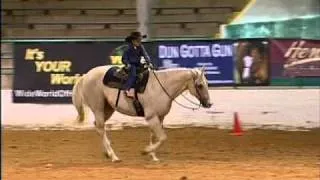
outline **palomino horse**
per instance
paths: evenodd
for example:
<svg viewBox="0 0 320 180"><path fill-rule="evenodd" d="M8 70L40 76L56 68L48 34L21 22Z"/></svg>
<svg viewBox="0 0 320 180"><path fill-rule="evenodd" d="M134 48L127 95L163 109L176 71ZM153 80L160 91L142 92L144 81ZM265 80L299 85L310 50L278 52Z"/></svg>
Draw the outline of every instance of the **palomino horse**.
<svg viewBox="0 0 320 180"><path fill-rule="evenodd" d="M175 69L155 71L153 74L151 70L145 91L141 94L138 94L138 98L144 109L145 114L145 118L151 131L151 135L150 144L145 148L143 152L150 155L154 161L158 161L155 152L163 143L167 137L162 125L164 118L168 113L175 98L187 90L200 101L201 105L206 108L210 108L211 104L208 89L208 85L204 73L204 69L194 68L196 69L177 68ZM121 92L117 108L116 103L118 89L106 87L103 83L103 78L105 74L112 66L108 65L109 66L103 66L95 67L82 77L73 87L73 103L78 112L78 121L80 122L84 121L84 107L88 106L94 114L96 130L102 138L103 147L106 154L114 162L120 161L112 148L105 129L105 123L111 116L115 110L121 113L132 116L136 116L136 112L133 104L133 100Z"/></svg>

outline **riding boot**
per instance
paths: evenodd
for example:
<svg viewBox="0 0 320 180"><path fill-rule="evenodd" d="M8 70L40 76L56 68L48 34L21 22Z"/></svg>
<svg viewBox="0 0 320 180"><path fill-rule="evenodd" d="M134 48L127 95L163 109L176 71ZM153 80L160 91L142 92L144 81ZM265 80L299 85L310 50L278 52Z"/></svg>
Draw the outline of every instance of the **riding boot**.
<svg viewBox="0 0 320 180"><path fill-rule="evenodd" d="M126 90L126 95L131 98L134 98L135 96L135 92L134 88L130 88L129 90Z"/></svg>

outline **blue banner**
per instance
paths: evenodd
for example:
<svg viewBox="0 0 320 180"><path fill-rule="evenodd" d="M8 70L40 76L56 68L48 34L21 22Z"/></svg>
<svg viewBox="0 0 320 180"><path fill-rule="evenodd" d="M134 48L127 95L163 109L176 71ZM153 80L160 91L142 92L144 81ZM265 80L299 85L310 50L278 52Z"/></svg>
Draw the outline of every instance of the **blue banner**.
<svg viewBox="0 0 320 180"><path fill-rule="evenodd" d="M205 73L208 80L209 85L224 84L234 84L234 77L233 73L234 69L233 52L233 41L210 41L202 40L200 41L161 41L157 42L157 52L159 63L159 68L165 68L185 67L189 68L200 67L205 67L206 73Z"/></svg>

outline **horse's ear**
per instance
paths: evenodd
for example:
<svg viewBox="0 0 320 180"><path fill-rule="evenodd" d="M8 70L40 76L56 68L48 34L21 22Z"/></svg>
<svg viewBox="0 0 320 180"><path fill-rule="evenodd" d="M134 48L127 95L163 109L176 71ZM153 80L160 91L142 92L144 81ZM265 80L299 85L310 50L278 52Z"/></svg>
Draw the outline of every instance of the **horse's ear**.
<svg viewBox="0 0 320 180"><path fill-rule="evenodd" d="M191 70L193 79L196 80L199 76L200 73L199 68L195 68Z"/></svg>
<svg viewBox="0 0 320 180"><path fill-rule="evenodd" d="M202 66L201 71L201 76L199 77L202 77L204 73L205 69L205 66Z"/></svg>

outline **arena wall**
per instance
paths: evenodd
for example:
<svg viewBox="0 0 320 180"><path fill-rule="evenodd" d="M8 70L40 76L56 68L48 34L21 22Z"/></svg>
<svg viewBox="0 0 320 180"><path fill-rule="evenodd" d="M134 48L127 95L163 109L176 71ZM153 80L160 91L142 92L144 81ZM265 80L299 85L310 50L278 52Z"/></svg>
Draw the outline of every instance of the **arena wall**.
<svg viewBox="0 0 320 180"><path fill-rule="evenodd" d="M165 127L171 128L197 126L198 127L213 127L225 129L232 129L234 112L238 112L242 124L245 129L256 128L265 128L289 130L304 130L306 129L320 127L320 89L266 89L262 90L234 89L218 89L209 91L214 104L211 109L203 109L192 111L181 107L174 103L170 112L164 122ZM1 113L2 125L8 128L32 128L37 129L45 128L68 129L84 129L93 127L93 117L90 111L84 124L80 125L75 121L76 112L72 105L17 104L11 102L11 90L2 90L2 115ZM121 129L127 126L133 127L146 125L145 119L126 116L116 112L107 123L107 127L114 129ZM181 96L176 99L183 104L189 104Z"/></svg>

